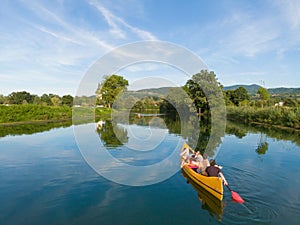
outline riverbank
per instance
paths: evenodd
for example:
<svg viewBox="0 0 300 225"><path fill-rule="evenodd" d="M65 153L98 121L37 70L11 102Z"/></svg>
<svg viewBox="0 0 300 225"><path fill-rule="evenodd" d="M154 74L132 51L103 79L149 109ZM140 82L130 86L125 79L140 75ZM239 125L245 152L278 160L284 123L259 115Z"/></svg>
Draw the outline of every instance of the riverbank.
<svg viewBox="0 0 300 225"><path fill-rule="evenodd" d="M259 124L273 126L282 129L293 129L300 130L300 108L267 107L263 108L247 107L237 107L229 106L226 108L227 112L227 119L247 124ZM3 125L21 124L30 123L53 122L58 122L72 120L73 112L74 112L72 107L64 106L46 106L29 104L27 105L12 105L8 106L0 105L0 124ZM81 120L87 115L94 115L94 117L88 120L99 120L105 117L106 118L110 116L112 111L108 108L78 107L80 108L76 108L76 117Z"/></svg>
<svg viewBox="0 0 300 225"><path fill-rule="evenodd" d="M0 123L10 123L34 121L55 121L71 119L72 117L72 108L67 106L48 106L28 104L26 105L20 105L0 106Z"/></svg>
<svg viewBox="0 0 300 225"><path fill-rule="evenodd" d="M3 125L21 124L32 123L55 122L58 122L72 120L73 111L73 107L63 106L46 106L29 104L27 105L11 105L7 106L3 105L0 105L0 124ZM78 116L80 117L82 112L83 117L86 113L86 111L93 111L96 119L105 116L110 115L112 109L100 108L93 108L83 107L79 109L81 110L76 110Z"/></svg>
<svg viewBox="0 0 300 225"><path fill-rule="evenodd" d="M300 109L295 107L295 108L271 107L260 108L250 107L235 107L231 106L226 108L227 114L227 119L230 120L248 124L257 124L273 126L277 128L284 129L300 129Z"/></svg>

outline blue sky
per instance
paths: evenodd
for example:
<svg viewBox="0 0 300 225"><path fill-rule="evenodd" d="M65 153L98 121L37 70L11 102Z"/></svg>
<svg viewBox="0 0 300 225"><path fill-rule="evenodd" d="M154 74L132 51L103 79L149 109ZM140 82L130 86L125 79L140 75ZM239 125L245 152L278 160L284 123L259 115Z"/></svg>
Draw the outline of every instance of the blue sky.
<svg viewBox="0 0 300 225"><path fill-rule="evenodd" d="M75 0L2 0L0 10L0 94L7 95L14 91L27 91L33 94L53 93L61 95L68 94L74 95L81 80L90 66L105 54L120 46L137 41L150 40L167 41L189 49L204 60L209 69L215 72L219 81L226 86L236 84L264 84L266 88L279 87L300 87L300 15L300 1L296 0L289 1L273 0L214 1L168 0L163 1L153 0ZM185 84L181 75L172 68L167 69L165 65L155 65L149 63L144 65L125 68L118 73L128 79L131 83L148 76L158 76L165 77L178 85Z"/></svg>

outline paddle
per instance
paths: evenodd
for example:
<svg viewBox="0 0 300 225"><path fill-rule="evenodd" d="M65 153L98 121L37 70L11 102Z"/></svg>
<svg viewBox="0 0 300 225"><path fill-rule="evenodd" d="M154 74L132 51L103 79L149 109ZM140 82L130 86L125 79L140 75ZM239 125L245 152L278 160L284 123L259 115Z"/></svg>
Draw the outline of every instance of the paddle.
<svg viewBox="0 0 300 225"><path fill-rule="evenodd" d="M227 185L225 185L229 190L231 192L232 196L232 200L238 203L244 203L244 201L241 196L237 193L231 190L229 186Z"/></svg>

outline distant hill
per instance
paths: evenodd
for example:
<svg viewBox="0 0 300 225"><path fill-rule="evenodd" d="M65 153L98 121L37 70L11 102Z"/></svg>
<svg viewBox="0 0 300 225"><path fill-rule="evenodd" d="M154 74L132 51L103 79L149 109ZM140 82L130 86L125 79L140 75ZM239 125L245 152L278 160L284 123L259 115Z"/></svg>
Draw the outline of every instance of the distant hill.
<svg viewBox="0 0 300 225"><path fill-rule="evenodd" d="M161 87L159 88L155 88L143 89L136 91L129 91L130 94L140 98L150 95L166 96L168 93L170 88L174 88L172 87ZM282 87L278 88L271 88L267 89L270 94L273 95L300 95L300 88L285 88ZM255 95L261 86L256 84L246 85L239 84L241 85L237 85L227 86L223 87L223 90L235 90L240 87L243 87L248 91L249 95Z"/></svg>
<svg viewBox="0 0 300 225"><path fill-rule="evenodd" d="M240 87L244 87L248 92L250 95L254 95L256 94L258 90L261 86L254 84L250 85L237 85L227 86L223 87L223 90L235 90Z"/></svg>
<svg viewBox="0 0 300 225"><path fill-rule="evenodd" d="M273 95L284 95L289 94L293 95L300 94L300 88L285 88L281 87L279 88L271 88L267 89L270 94ZM250 95L255 95L257 92L260 86L255 84L251 84L253 85L237 85L227 86L222 89L225 90L235 90L239 87L243 87L247 90Z"/></svg>
<svg viewBox="0 0 300 225"><path fill-rule="evenodd" d="M130 95L141 99L142 98L149 96L154 96L163 97L167 95L169 91L170 88L173 88L171 87L161 87L159 88L153 88L143 89L135 91L134 91L131 90L127 91L126 95Z"/></svg>
<svg viewBox="0 0 300 225"><path fill-rule="evenodd" d="M136 91L137 92L147 92L154 93L162 95L167 95L169 91L170 88L173 88L171 87L161 87L159 88L154 88L144 89Z"/></svg>
<svg viewBox="0 0 300 225"><path fill-rule="evenodd" d="M267 89L268 91L271 95L274 94L274 95L277 94L289 94L293 95L300 94L300 88L285 88L281 87L279 88L271 88Z"/></svg>

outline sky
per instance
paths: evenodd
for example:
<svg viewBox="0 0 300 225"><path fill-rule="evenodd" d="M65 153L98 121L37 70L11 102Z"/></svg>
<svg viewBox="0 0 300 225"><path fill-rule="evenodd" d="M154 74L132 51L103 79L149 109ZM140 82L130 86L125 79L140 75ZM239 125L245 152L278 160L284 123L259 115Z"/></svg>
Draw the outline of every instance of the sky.
<svg viewBox="0 0 300 225"><path fill-rule="evenodd" d="M16 91L24 91L39 95L46 93L52 93L60 95L70 94L75 95L81 81L91 66L105 55L117 48L131 43L150 40L169 42L184 48L201 58L210 70L214 71L219 82L225 86L240 84L258 84L267 88L284 87L300 87L300 12L300 0L245 0L241 1L233 0L208 1L190 0L82 0L2 0L0 10L0 94L7 95ZM143 88L157 86L168 86L171 82L178 86L183 85L186 79L176 67L157 62L142 62L137 64L125 66L116 72L120 75ZM99 83L104 76L109 74L99 74ZM151 76L154 82L148 82Z"/></svg>

